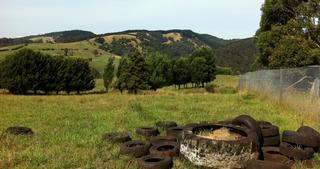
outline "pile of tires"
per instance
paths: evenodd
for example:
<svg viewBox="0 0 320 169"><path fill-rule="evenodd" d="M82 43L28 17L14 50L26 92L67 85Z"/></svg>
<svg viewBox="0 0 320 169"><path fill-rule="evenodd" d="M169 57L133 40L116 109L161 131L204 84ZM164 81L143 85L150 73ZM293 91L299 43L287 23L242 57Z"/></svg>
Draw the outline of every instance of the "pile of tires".
<svg viewBox="0 0 320 169"><path fill-rule="evenodd" d="M312 128L307 126L302 126L296 131L285 130L282 134L282 139L278 126L266 121L257 121L252 117L245 115L241 115L231 120L214 123L191 123L180 127L174 122L157 122L154 127L142 127L136 128L136 134L141 137L137 140L132 140L129 133L123 132L107 133L103 135L103 140L120 145L120 155L129 156L136 159L139 167L143 169L171 169L173 166L173 161L177 158L188 161L195 165L202 167L252 169L289 169L294 167L295 161L300 161L304 168L310 168L320 165L320 161L316 160L311 160L315 152L320 152L320 133ZM204 129L215 130L224 127L243 136L240 140L230 141L217 140L198 137L198 132ZM161 135L159 133L166 133Z"/></svg>
<svg viewBox="0 0 320 169"><path fill-rule="evenodd" d="M287 130L283 131L281 140L280 137L279 127L274 125L269 122L261 121L263 122L258 122L260 126L262 132L263 138L263 145L262 149L264 160L264 162L258 161L252 162L248 164L248 168L251 168L259 164L260 169L266 168L270 168L269 163L276 163L282 168L290 168L294 167L295 161L301 161L304 168L312 168L315 166L320 164L320 161L314 160L310 160L313 156L315 152L319 152L320 146L320 135L317 131L310 127L306 126L302 126L296 131L291 131ZM268 164L264 163L268 161ZM278 168L273 166L272 168Z"/></svg>

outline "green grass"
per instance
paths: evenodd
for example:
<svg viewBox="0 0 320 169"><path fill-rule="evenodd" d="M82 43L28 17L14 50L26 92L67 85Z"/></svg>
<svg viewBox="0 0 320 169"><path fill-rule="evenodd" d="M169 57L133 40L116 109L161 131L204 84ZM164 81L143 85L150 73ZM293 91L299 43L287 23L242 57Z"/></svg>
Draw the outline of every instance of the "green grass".
<svg viewBox="0 0 320 169"><path fill-rule="evenodd" d="M27 126L32 128L35 133L33 137L21 136L13 136L3 135L0 141L0 168L76 168L98 168L123 169L132 158L119 155L119 147L101 140L101 136L106 132L119 131L129 131L135 139L140 139L134 132L136 127L145 126L153 126L156 121L163 120L174 120L180 125L193 122L208 121L218 121L232 118L241 114L249 114L257 119L270 121L279 126L281 130L287 129L296 130L300 125L301 121L310 126L320 130L318 122L308 116L297 116L296 112L277 105L253 95L241 94L227 94L189 93L177 92L164 89L155 92L147 92L142 95L122 95L114 91L109 94L98 95L44 96L26 96L0 95L0 131L4 131L8 126ZM176 159L174 169L191 169L197 168ZM135 160L128 169L137 169Z"/></svg>

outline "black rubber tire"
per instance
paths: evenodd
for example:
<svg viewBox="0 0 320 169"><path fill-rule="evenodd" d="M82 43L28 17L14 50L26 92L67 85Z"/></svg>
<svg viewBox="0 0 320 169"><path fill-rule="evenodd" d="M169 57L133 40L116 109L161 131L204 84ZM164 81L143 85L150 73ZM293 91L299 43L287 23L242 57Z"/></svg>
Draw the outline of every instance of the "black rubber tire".
<svg viewBox="0 0 320 169"><path fill-rule="evenodd" d="M132 140L128 133L122 132L113 132L111 133L105 133L102 138L103 140L108 141L114 143L122 143L127 142Z"/></svg>
<svg viewBox="0 0 320 169"><path fill-rule="evenodd" d="M200 124L198 123L189 123L183 126L183 128L186 128L195 127Z"/></svg>
<svg viewBox="0 0 320 169"><path fill-rule="evenodd" d="M123 143L120 147L120 154L130 156L136 157L136 158L144 156L149 154L149 149L151 146L150 142L146 141L131 141Z"/></svg>
<svg viewBox="0 0 320 169"><path fill-rule="evenodd" d="M304 160L311 159L314 153L314 150L311 148L304 148L302 147L298 148L298 146L292 145L288 143L284 142L282 142L279 147L280 153L286 156L295 160Z"/></svg>
<svg viewBox="0 0 320 169"><path fill-rule="evenodd" d="M172 158L168 157L161 157L152 155L148 155L138 159L138 164L140 168L145 169L171 169L173 165L173 163Z"/></svg>
<svg viewBox="0 0 320 169"><path fill-rule="evenodd" d="M272 123L267 121L257 121L259 125L267 125L265 126L269 125L272 125Z"/></svg>
<svg viewBox="0 0 320 169"><path fill-rule="evenodd" d="M137 134L145 137L153 137L158 135L159 133L158 129L150 127L139 127L141 128L137 128L136 131Z"/></svg>
<svg viewBox="0 0 320 169"><path fill-rule="evenodd" d="M233 120L226 120L224 121L218 121L217 124L224 124L225 125L232 124Z"/></svg>
<svg viewBox="0 0 320 169"><path fill-rule="evenodd" d="M153 146L152 146L149 151L151 155L153 155L163 157L174 157L179 156L179 145L175 142L168 142Z"/></svg>
<svg viewBox="0 0 320 169"><path fill-rule="evenodd" d="M264 137L266 137L279 136L279 127L272 125L260 125L261 130L263 138Z"/></svg>
<svg viewBox="0 0 320 169"><path fill-rule="evenodd" d="M246 169L289 169L291 168L287 166L280 163L273 162L267 161L256 160L252 160L250 161L249 161L247 166Z"/></svg>
<svg viewBox="0 0 320 169"><path fill-rule="evenodd" d="M176 137L172 136L156 136L158 137L154 137L150 139L150 142L152 146L158 145L161 144L168 142L174 142L178 143L178 141Z"/></svg>
<svg viewBox="0 0 320 169"><path fill-rule="evenodd" d="M25 127L20 127L16 126L18 127L10 127L6 129L6 133L12 134L15 135L33 135L34 133L31 128Z"/></svg>
<svg viewBox="0 0 320 169"><path fill-rule="evenodd" d="M172 128L168 128L167 131L167 136L173 136L177 138L178 140L181 139L183 130L185 129L181 127L170 127Z"/></svg>
<svg viewBox="0 0 320 169"><path fill-rule="evenodd" d="M233 126L234 125L237 125L247 127L247 128L255 131L261 144L259 145L262 145L263 140L261 129L259 125L255 119L250 116L246 115L241 115L237 117L232 121Z"/></svg>
<svg viewBox="0 0 320 169"><path fill-rule="evenodd" d="M280 144L280 136L278 135L279 136L268 137L264 137L263 140L263 146L279 146Z"/></svg>
<svg viewBox="0 0 320 169"><path fill-rule="evenodd" d="M277 162L285 165L290 167L291 168L294 163L295 162L291 160L287 157L281 154L280 153L279 147L262 147L263 154L264 156L264 160L267 161Z"/></svg>
<svg viewBox="0 0 320 169"><path fill-rule="evenodd" d="M317 152L320 152L320 133L314 129L310 127L306 126L304 126L300 127L297 131L297 132L308 135L315 137L315 138L317 141L318 144L315 148L314 146L314 150Z"/></svg>
<svg viewBox="0 0 320 169"><path fill-rule="evenodd" d="M286 130L283 132L282 141L284 142L291 143L304 146L307 147L316 147L318 145L317 141L314 136L297 132L293 131Z"/></svg>
<svg viewBox="0 0 320 169"><path fill-rule="evenodd" d="M177 127L177 123L172 121L158 121L160 122L156 122L155 126L159 129L165 130L171 127Z"/></svg>

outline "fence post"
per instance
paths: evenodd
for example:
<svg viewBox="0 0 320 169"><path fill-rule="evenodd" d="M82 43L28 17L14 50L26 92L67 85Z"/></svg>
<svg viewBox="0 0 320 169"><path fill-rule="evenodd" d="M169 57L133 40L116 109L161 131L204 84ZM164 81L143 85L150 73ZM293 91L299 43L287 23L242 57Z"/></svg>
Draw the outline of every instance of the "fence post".
<svg viewBox="0 0 320 169"><path fill-rule="evenodd" d="M280 74L279 89L279 103L282 103L283 99L283 69L280 69Z"/></svg>

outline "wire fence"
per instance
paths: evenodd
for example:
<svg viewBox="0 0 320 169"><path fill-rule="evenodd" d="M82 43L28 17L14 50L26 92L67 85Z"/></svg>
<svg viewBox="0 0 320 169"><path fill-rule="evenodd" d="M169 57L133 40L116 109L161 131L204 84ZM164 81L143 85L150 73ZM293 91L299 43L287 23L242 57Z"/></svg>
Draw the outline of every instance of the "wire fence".
<svg viewBox="0 0 320 169"><path fill-rule="evenodd" d="M315 112L318 119L320 116L320 66L309 66L307 67L296 68L288 69L262 70L253 72L249 72L241 76L240 81L240 90L244 90L249 92L253 92L261 94L276 102L286 105L297 110L297 111L302 113L307 112Z"/></svg>

